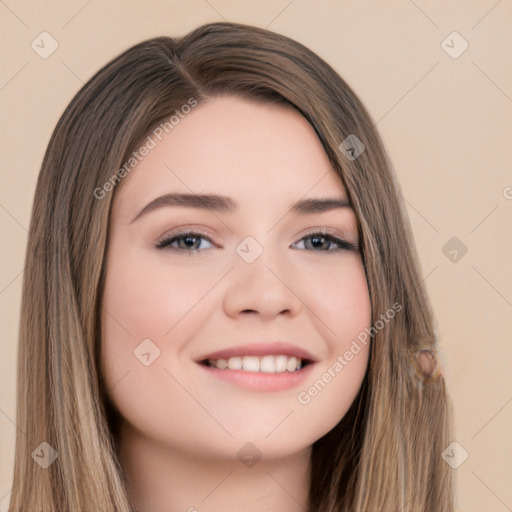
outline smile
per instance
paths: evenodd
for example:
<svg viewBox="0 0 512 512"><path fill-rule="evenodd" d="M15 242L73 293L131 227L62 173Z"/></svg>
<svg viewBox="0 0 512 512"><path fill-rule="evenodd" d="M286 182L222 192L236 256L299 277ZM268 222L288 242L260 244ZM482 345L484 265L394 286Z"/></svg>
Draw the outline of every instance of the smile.
<svg viewBox="0 0 512 512"><path fill-rule="evenodd" d="M216 386L215 382L219 380L231 385L251 391L268 392L285 391L299 386L303 386L306 379L310 376L317 361L312 354L300 346L280 341L246 344L220 350L199 357L194 360L206 373L208 380L207 387Z"/></svg>
<svg viewBox="0 0 512 512"><path fill-rule="evenodd" d="M310 363L307 361L294 356L278 355L267 355L262 357L252 356L237 356L226 359L222 358L212 360L207 358L203 363L211 367L223 370L241 370L251 372L274 373L295 372Z"/></svg>

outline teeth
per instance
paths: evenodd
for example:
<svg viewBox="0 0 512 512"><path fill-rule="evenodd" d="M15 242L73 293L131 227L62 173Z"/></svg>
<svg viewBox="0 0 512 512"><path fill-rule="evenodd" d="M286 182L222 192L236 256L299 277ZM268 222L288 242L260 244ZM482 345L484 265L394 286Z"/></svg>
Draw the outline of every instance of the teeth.
<svg viewBox="0 0 512 512"><path fill-rule="evenodd" d="M274 358L275 372L282 372L286 371L287 367L287 357L283 355L279 355Z"/></svg>
<svg viewBox="0 0 512 512"><path fill-rule="evenodd" d="M287 371L293 371L297 366L297 359L294 357L290 357L292 358L287 359L287 363L286 367Z"/></svg>
<svg viewBox="0 0 512 512"><path fill-rule="evenodd" d="M260 369L260 371L264 372L273 373L275 372L275 360L274 356L266 356L262 357L259 365Z"/></svg>
<svg viewBox="0 0 512 512"><path fill-rule="evenodd" d="M293 356L291 357L284 355L268 355L261 357L252 356L236 357L232 357L228 359L208 360L208 364L219 369L224 369L241 370L255 372L274 373L293 372L298 370L303 367L302 360Z"/></svg>
<svg viewBox="0 0 512 512"><path fill-rule="evenodd" d="M243 370L248 371L258 372L260 368L260 366L259 361L257 357L249 356L247 356L243 358L242 362L242 366Z"/></svg>
<svg viewBox="0 0 512 512"><path fill-rule="evenodd" d="M228 364L227 360L224 359L220 359L216 361L217 365L216 364L217 368L224 369L228 368Z"/></svg>
<svg viewBox="0 0 512 512"><path fill-rule="evenodd" d="M242 359L239 357L232 357L227 361L228 363L228 368L230 369L237 370L242 369Z"/></svg>

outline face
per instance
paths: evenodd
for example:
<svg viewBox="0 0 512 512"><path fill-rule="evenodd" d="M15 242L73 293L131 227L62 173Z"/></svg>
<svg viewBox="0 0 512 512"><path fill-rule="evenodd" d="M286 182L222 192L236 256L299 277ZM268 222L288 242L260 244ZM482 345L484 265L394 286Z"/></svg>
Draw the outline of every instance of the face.
<svg viewBox="0 0 512 512"><path fill-rule="evenodd" d="M306 450L340 421L357 395L367 367L369 345L357 341L357 336L370 326L370 303L364 268L359 251L356 218L347 201L347 195L311 125L295 110L230 97L215 97L197 106L158 142L117 187L111 214L102 315L102 371L112 399L128 428L134 429L164 449L203 456L233 458L247 442L254 444L267 459ZM193 201L192 194L212 196ZM316 198L333 202L315 203Z"/></svg>

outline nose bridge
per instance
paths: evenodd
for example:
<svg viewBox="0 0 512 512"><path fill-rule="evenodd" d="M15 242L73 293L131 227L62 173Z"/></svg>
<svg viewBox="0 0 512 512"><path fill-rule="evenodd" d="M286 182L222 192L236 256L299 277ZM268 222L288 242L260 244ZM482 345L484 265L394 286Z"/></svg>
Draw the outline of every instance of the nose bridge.
<svg viewBox="0 0 512 512"><path fill-rule="evenodd" d="M231 280L225 296L224 306L228 314L235 315L240 312L250 310L266 316L278 315L282 312L296 314L300 309L300 301L292 291L293 287L292 283L288 283L286 277L282 276L282 271L286 266L286 261L280 258L277 247L270 247L271 237L266 237L262 244L253 236L247 236L236 248L236 254L234 260L234 269L231 273Z"/></svg>

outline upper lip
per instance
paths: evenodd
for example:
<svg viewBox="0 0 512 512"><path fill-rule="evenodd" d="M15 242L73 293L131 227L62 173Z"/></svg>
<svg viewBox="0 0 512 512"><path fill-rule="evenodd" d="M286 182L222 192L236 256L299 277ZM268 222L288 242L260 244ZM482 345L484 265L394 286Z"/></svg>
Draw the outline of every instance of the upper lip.
<svg viewBox="0 0 512 512"><path fill-rule="evenodd" d="M254 343L246 345L239 345L210 353L198 358L195 362L201 362L208 360L228 359L232 357L252 356L256 356L260 357L268 355L285 355L290 357L294 356L298 358L312 363L316 361L313 355L308 351L300 347L284 341L277 341L273 342L268 342Z"/></svg>

